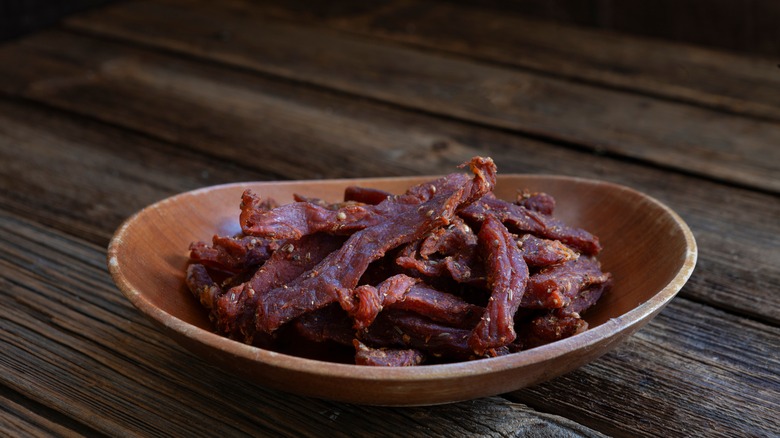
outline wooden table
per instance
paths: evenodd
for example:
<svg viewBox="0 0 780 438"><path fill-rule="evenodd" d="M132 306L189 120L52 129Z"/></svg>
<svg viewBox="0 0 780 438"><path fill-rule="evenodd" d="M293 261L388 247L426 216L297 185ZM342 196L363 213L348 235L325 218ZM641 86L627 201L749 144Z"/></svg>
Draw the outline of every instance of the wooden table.
<svg viewBox="0 0 780 438"><path fill-rule="evenodd" d="M778 436L780 428L780 72L774 60L539 22L505 13L440 2L343 2L329 8L315 1L281 2L156 0L123 2L72 17L58 26L0 46L0 435L430 436ZM340 404L272 391L225 374L183 350L156 329L122 297L107 273L104 251L113 232L125 218L146 205L182 191L233 181L435 174L448 172L473 155L491 155L504 173L553 173L608 180L638 189L668 204L688 222L699 244L699 263L687 286L655 320L614 351L575 372L540 385L500 396L435 407L387 408Z"/></svg>

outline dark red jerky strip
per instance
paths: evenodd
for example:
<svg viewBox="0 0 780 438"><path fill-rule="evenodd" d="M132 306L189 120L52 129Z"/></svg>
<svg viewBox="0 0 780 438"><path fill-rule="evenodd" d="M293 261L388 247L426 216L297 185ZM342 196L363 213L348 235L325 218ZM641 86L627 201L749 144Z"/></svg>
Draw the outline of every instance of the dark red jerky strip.
<svg viewBox="0 0 780 438"><path fill-rule="evenodd" d="M452 190L435 190L430 199L422 203L413 203L409 196L389 198L377 207L382 209L385 220L353 234L340 249L330 254L315 268L286 285L272 290L258 300L256 318L258 331L271 333L283 324L307 312L321 308L335 301L342 302L344 307L349 306L350 294L371 262L381 258L389 250L418 239L437 227L449 224L457 209L465 203L474 201L493 189L495 182L495 166L491 159L474 158L470 164L475 175L470 181L461 174L453 174L450 178L454 181L463 181L462 185L443 181L443 186Z"/></svg>
<svg viewBox="0 0 780 438"><path fill-rule="evenodd" d="M214 235L211 246L203 242L195 242L190 247L190 260L195 263L203 264L209 268L231 273L238 273L252 268L261 264L268 259L273 251L277 249L279 244L277 241L251 236L241 236L231 237Z"/></svg>
<svg viewBox="0 0 780 438"><path fill-rule="evenodd" d="M538 212L549 216L553 214L556 204L555 200L552 196L545 193L529 193L525 191L519 194L515 203L529 210Z"/></svg>
<svg viewBox="0 0 780 438"><path fill-rule="evenodd" d="M358 337L366 344L373 347L410 348L417 349L437 357L441 357L453 360L464 360L472 358L474 354L468 344L467 340L471 333L469 329L461 329L446 326L419 315L409 312L390 310L386 310L379 315L374 323L367 330L358 332Z"/></svg>
<svg viewBox="0 0 780 438"><path fill-rule="evenodd" d="M354 340L354 346L356 351L355 358L356 365L379 366L399 367L408 366L415 366L421 364L424 359L424 355L420 350L411 349L371 348L357 340Z"/></svg>
<svg viewBox="0 0 780 438"><path fill-rule="evenodd" d="M468 225L459 217L455 217L449 227L437 229L421 241L419 252L422 257L426 258L434 254L449 255L460 254L463 250L475 249L477 244L477 240L476 236Z"/></svg>
<svg viewBox="0 0 780 438"><path fill-rule="evenodd" d="M596 237L584 230L567 226L562 222L554 218L496 198L492 195L488 195L467 207L459 214L468 221L479 223L483 222L488 215L495 215L512 231L519 234L530 233L543 238L558 240L588 255L596 255L601 249L601 245Z"/></svg>
<svg viewBox="0 0 780 438"><path fill-rule="evenodd" d="M553 313L534 318L524 325L519 328L518 339L514 346L513 344L514 349L520 349L524 350L547 344L573 336L586 330L588 326L587 322L577 316L567 315L559 316Z"/></svg>
<svg viewBox="0 0 780 438"><path fill-rule="evenodd" d="M584 288L591 285L604 283L611 279L609 275L602 272L598 261L593 258L582 256L577 259L543 269L529 278L527 289L520 307L536 309L550 309L559 308L569 305L574 297Z"/></svg>
<svg viewBox="0 0 780 438"><path fill-rule="evenodd" d="M471 267L476 265L477 252L476 237L473 232L460 218L456 217L448 227L435 230L423 240L411 243L400 252L396 262L400 267L413 270L430 277L439 277L447 273L455 280L462 283L471 282L475 279Z"/></svg>
<svg viewBox="0 0 780 438"><path fill-rule="evenodd" d="M558 241L539 238L530 234L526 234L517 239L517 243L527 264L533 267L545 267L562 263L577 258L578 254L569 247Z"/></svg>
<svg viewBox="0 0 780 438"><path fill-rule="evenodd" d="M344 197L344 201L350 201L359 202L371 205L376 205L386 200L387 198L392 196L392 193L377 189L354 186L350 186L345 189Z"/></svg>
<svg viewBox="0 0 780 438"><path fill-rule="evenodd" d="M416 279L403 274L399 274L389 278L376 287L366 285L358 287L355 291L356 303L349 311L355 320L355 328L359 329L367 327L371 324L382 309L387 308L410 311L427 317L434 321L461 328L473 327L478 321L483 309L478 306L471 304L452 294L440 291Z"/></svg>
<svg viewBox="0 0 780 438"><path fill-rule="evenodd" d="M367 203L351 201L334 202L332 203L319 198L308 197L297 193L292 195L295 202L305 202L319 206L328 210L337 211L341 209L345 209L349 207L360 206L372 205Z"/></svg>
<svg viewBox="0 0 780 438"><path fill-rule="evenodd" d="M528 266L525 262L513 236L499 220L493 216L488 216L483 222L478 235L479 246L485 263L491 295L481 320L474 329L468 341L469 345L478 356L482 356L487 349L503 347L514 341L516 335L514 329L514 315L521 303L529 276Z"/></svg>
<svg viewBox="0 0 780 438"><path fill-rule="evenodd" d="M294 202L276 208L270 211L254 211L247 209L242 209L240 223L244 233L250 235L276 239L297 239L303 236L320 232L344 235L348 235L379 222L383 219L375 210L376 207L359 204L349 204L335 210L310 202ZM245 192L244 197L252 195Z"/></svg>
<svg viewBox="0 0 780 438"><path fill-rule="evenodd" d="M571 299L568 305L554 311L560 316L567 315L571 315L578 316L592 306L611 288L613 283L611 275L607 272L605 281L594 283L580 289Z"/></svg>
<svg viewBox="0 0 780 438"><path fill-rule="evenodd" d="M413 312L427 317L434 321L443 323L454 327L465 328L473 327L478 321L483 310L480 306L473 305L452 294L437 290L423 283L416 283L407 290L403 295L392 302L386 302L385 307Z"/></svg>
<svg viewBox="0 0 780 438"><path fill-rule="evenodd" d="M254 311L258 298L272 289L279 287L296 278L317 264L330 253L340 247L343 242L344 238L323 234L314 234L295 241L288 241L271 256L268 261L255 272L251 279L244 284L233 288L219 298L215 310L215 318L218 330L244 342L251 343L255 335Z"/></svg>
<svg viewBox="0 0 780 438"><path fill-rule="evenodd" d="M298 318L292 323L294 328L299 335L311 341L318 342L333 342L344 345L352 345L352 342L355 337L355 332L352 326L352 320L347 313L342 310L337 304L332 304L321 309L305 314Z"/></svg>
<svg viewBox="0 0 780 438"><path fill-rule="evenodd" d="M189 289L204 307L208 309L212 309L217 299L222 293L220 286L212 279L206 267L200 264L192 264L187 267L185 281Z"/></svg>

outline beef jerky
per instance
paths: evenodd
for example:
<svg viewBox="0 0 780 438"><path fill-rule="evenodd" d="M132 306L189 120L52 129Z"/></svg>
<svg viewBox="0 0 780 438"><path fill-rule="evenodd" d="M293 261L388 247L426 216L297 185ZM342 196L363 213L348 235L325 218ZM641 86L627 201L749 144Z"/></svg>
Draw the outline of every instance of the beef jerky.
<svg viewBox="0 0 780 438"><path fill-rule="evenodd" d="M582 288L570 298L569 303L560 309L556 309L557 315L571 315L578 316L594 305L612 286L612 280L611 275L607 273L600 277L593 283Z"/></svg>
<svg viewBox="0 0 780 438"><path fill-rule="evenodd" d="M556 203L553 197L545 193L532 193L524 191L518 195L515 203L529 210L538 212L549 216L553 214Z"/></svg>
<svg viewBox="0 0 780 438"><path fill-rule="evenodd" d="M444 358L456 360L467 360L474 357L474 353L469 346L467 340L471 333L471 330L450 327L433 321L420 315L409 312L388 310L381 313L373 324L365 331L359 331L358 335L362 342L373 347L408 348L417 349L428 353L437 358Z"/></svg>
<svg viewBox="0 0 780 438"><path fill-rule="evenodd" d="M513 341L516 336L514 329L514 315L521 303L529 276L528 266L525 262L513 236L499 220L493 216L487 216L483 222L478 235L479 246L485 263L491 295L482 318L473 331L468 341L469 345L479 357L488 349L504 347Z"/></svg>
<svg viewBox="0 0 780 438"><path fill-rule="evenodd" d="M359 286L355 290L353 302L347 301L347 310L354 319L356 329L362 329L367 327L371 324L382 309L389 308L410 311L427 317L434 321L457 327L472 327L477 321L482 312L482 308L467 302L455 295L437 290L419 280L403 274L399 274L389 278L375 287L368 285Z"/></svg>
<svg viewBox="0 0 780 438"><path fill-rule="evenodd" d="M559 315L555 313L550 313L533 318L526 324L519 328L518 340L515 344L514 348L523 350L532 348L570 337L587 329L588 325L587 322L575 315Z"/></svg>
<svg viewBox="0 0 780 438"><path fill-rule="evenodd" d="M389 197L377 205L367 205L351 203L337 210L332 210L310 202L297 202L285 205L272 210L257 209L257 196L250 191L244 192L240 220L240 224L245 234L277 239L299 238L304 235L320 232L326 232L347 235L368 227L374 226L386 221L399 213L399 207L403 205L419 205L432 199L437 192L451 193L460 190L466 190L460 202L466 204L473 202L488 192L482 190L487 186L489 178L490 191L495 183L495 164L488 158L475 157L469 164L475 175L473 184L468 185L468 176L461 174L454 174L410 188L405 195ZM434 215L435 209L427 209L424 213ZM475 189L479 191L472 193L468 191Z"/></svg>
<svg viewBox="0 0 780 438"><path fill-rule="evenodd" d="M356 351L355 358L356 365L381 366L389 366L394 367L413 366L418 365L423 362L424 356L420 350L410 349L371 348L357 340L354 340L354 346Z"/></svg>
<svg viewBox="0 0 780 438"><path fill-rule="evenodd" d="M302 201L284 205L271 210L260 210L254 209L254 203L250 200L255 196L250 190L243 193L242 212L240 218L240 222L243 232L248 235L274 239L298 239L306 235L322 232L347 235L375 224L382 220L381 216L374 211L375 207L361 204L351 203L336 209L321 205L315 202Z"/></svg>
<svg viewBox="0 0 780 438"><path fill-rule="evenodd" d="M236 339L251 343L255 335L254 309L260 296L277 287L281 287L313 267L329 254L341 246L343 238L322 234L315 234L293 241L288 241L271 256L268 261L255 272L251 279L244 284L232 288L226 293L218 297L214 310L215 320L218 330Z"/></svg>
<svg viewBox="0 0 780 438"><path fill-rule="evenodd" d="M542 238L558 240L588 255L595 255L601 250L601 246L597 238L588 232L578 228L569 227L557 219L512 203L495 198L491 193L476 202L463 209L461 216L472 222L481 223L491 214L497 217L512 231L519 234L530 233Z"/></svg>
<svg viewBox="0 0 780 438"><path fill-rule="evenodd" d="M352 327L352 320L349 315L340 308L340 306L334 303L321 309L305 314L295 320L293 325L297 333L308 340L316 342L334 342L343 345L352 345L352 342L355 337L355 332Z"/></svg>
<svg viewBox="0 0 780 438"><path fill-rule="evenodd" d="M517 244L521 251L523 258L529 266L539 268L562 263L567 261L576 259L579 255L570 248L559 241L539 238L530 234L526 234L517 239Z"/></svg>
<svg viewBox="0 0 780 438"><path fill-rule="evenodd" d="M400 267L413 270L430 277L438 277L447 274L456 281L462 283L472 283L480 280L480 276L473 272L472 267L477 267L477 245L476 236L470 228L457 216L448 227L435 230L421 241L410 243L399 253L396 262Z"/></svg>
<svg viewBox="0 0 780 438"><path fill-rule="evenodd" d="M205 266L197 263L188 265L186 273L185 282L189 289L193 294L206 309L213 309L216 299L223 293L221 287L213 280Z"/></svg>
<svg viewBox="0 0 780 438"><path fill-rule="evenodd" d="M203 242L196 242L190 245L190 260L216 270L231 273L238 273L252 268L261 264L269 258L272 252L278 248L279 244L276 240L260 238L261 237L239 235L234 237L214 235L211 246Z"/></svg>
<svg viewBox="0 0 780 438"><path fill-rule="evenodd" d="M607 283L611 276L602 272L598 261L590 257L581 256L577 259L543 269L529 278L527 290L520 305L525 308L546 309L561 308L570 304L580 291L592 285Z"/></svg>
<svg viewBox="0 0 780 438"><path fill-rule="evenodd" d="M459 208L478 199L491 190L495 183L495 166L491 159L475 158L469 163L474 174L472 180L461 174L453 174L437 181L444 190L421 189L400 197L393 197L376 206L381 212L384 220L352 234L340 249L330 254L320 263L311 270L285 285L272 290L258 300L256 313L257 329L270 334L283 324L307 312L321 308L335 301L346 302L370 263L380 258L389 250L418 239L437 227L449 224Z"/></svg>
<svg viewBox="0 0 780 438"><path fill-rule="evenodd" d="M344 201L350 201L359 202L371 205L377 205L393 195L391 193L377 189L354 186L350 186L345 189L344 197Z"/></svg>

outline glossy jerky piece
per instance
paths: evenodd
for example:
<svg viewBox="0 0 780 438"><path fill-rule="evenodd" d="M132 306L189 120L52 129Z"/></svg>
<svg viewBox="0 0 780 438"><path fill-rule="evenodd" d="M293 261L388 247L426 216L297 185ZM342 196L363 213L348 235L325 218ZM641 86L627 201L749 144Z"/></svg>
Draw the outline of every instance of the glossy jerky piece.
<svg viewBox="0 0 780 438"><path fill-rule="evenodd" d="M440 277L446 273L456 281L462 283L472 283L479 280L480 275L475 275L474 268L481 274L477 261L477 237L466 223L456 216L449 226L435 230L422 240L408 244L398 255L396 262L400 267L413 270L429 277Z"/></svg>
<svg viewBox="0 0 780 438"><path fill-rule="evenodd" d="M478 321L483 309L479 306L471 304L452 294L440 291L421 282L413 285L401 296L392 301L386 303L385 307L413 312L429 318L434 321L461 328L469 328L474 326Z"/></svg>
<svg viewBox="0 0 780 438"><path fill-rule="evenodd" d="M539 238L530 234L526 234L517 239L517 243L522 253L523 258L529 266L538 268L563 263L567 261L576 259L579 255L573 250L559 241Z"/></svg>
<svg viewBox="0 0 780 438"><path fill-rule="evenodd" d="M600 298L611 288L613 283L611 274L607 273L603 282L597 282L586 286L582 288L572 297L567 305L559 309L555 309L558 315L571 315L578 316L597 303ZM597 280L603 280L601 278Z"/></svg>
<svg viewBox="0 0 780 438"><path fill-rule="evenodd" d="M334 342L343 345L352 345L352 342L355 337L355 332L352 326L352 320L349 315L345 312L336 304L332 304L321 309L305 314L298 318L292 323L297 333L301 336L311 341L318 342Z"/></svg>
<svg viewBox="0 0 780 438"><path fill-rule="evenodd" d="M520 305L525 308L540 309L550 309L559 308L569 305L574 297L583 289L591 285L605 283L611 278L609 274L603 273L597 260L590 257L581 256L577 259L543 269L529 278L527 290Z"/></svg>
<svg viewBox="0 0 780 438"><path fill-rule="evenodd" d="M514 330L514 316L522 301L529 275L528 267L524 260L513 236L497 218L489 215L483 222L478 235L479 247L485 263L491 295L481 320L477 324L468 340L469 345L479 357L488 349L504 347L515 340L516 334Z"/></svg>
<svg viewBox="0 0 780 438"><path fill-rule="evenodd" d="M345 189L344 197L344 201L349 201L360 202L371 205L377 205L393 195L391 193L377 189L354 186L350 186Z"/></svg>
<svg viewBox="0 0 780 438"><path fill-rule="evenodd" d="M597 237L584 230L568 226L557 219L512 203L501 200L490 194L467 207L460 213L463 218L471 222L481 223L491 214L497 217L512 231L519 234L530 233L542 238L558 240L577 250L589 255L595 255L602 249Z"/></svg>
<svg viewBox="0 0 780 438"><path fill-rule="evenodd" d="M525 350L567 338L586 330L588 326L587 322L577 316L571 315L558 315L555 313L550 313L545 315L536 317L532 319L526 324L519 328L518 340L514 347Z"/></svg>
<svg viewBox="0 0 780 438"><path fill-rule="evenodd" d="M367 327L372 323L382 309L387 308L410 311L429 318L434 321L457 327L465 328L474 326L482 313L482 307L471 304L452 294L440 291L416 279L403 274L399 274L389 278L375 287L367 285L360 286L355 290L354 303L348 311L355 321L355 329L361 329Z"/></svg>
<svg viewBox="0 0 780 438"><path fill-rule="evenodd" d="M246 283L231 289L226 293L219 297L215 309L215 318L218 329L222 332L247 343L251 343L255 335L254 309L260 296L275 288L280 287L296 278L317 264L330 253L340 247L345 239L325 234L309 235L295 241L288 241L272 255L266 263L260 267Z"/></svg>
<svg viewBox="0 0 780 438"><path fill-rule="evenodd" d="M515 203L529 210L535 211L549 216L553 214L556 204L555 198L548 194L540 192L534 193L523 191L518 196Z"/></svg>
<svg viewBox="0 0 780 438"><path fill-rule="evenodd" d="M320 264L288 284L272 290L259 299L256 312L257 330L270 333L285 323L303 314L323 307L335 301L343 302L347 307L351 291L355 289L359 280L371 262L383 257L387 251L420 238L437 227L448 224L459 208L466 203L472 202L492 190L495 183L495 166L491 159L475 158L469 163L475 176L470 180L462 174L453 174L438 181L449 190L428 190L429 198L423 193L391 198L380 204L385 220L352 234L340 249L329 254Z"/></svg>
<svg viewBox="0 0 780 438"><path fill-rule="evenodd" d="M195 263L202 264L212 269L233 273L237 273L248 270L265 262L278 247L278 241L251 236L238 236L232 237L214 235L211 246L203 242L196 242L190 245L190 260Z"/></svg>
<svg viewBox="0 0 780 438"><path fill-rule="evenodd" d="M185 283L193 294L205 308L212 309L217 298L222 294L222 290L218 284L214 282L206 267L200 264L190 264L187 268L185 279Z"/></svg>
<svg viewBox="0 0 780 438"><path fill-rule="evenodd" d="M424 355L421 351L413 349L371 348L357 340L354 340L354 346L356 351L355 358L355 364L359 365L392 367L415 366L421 364L424 359Z"/></svg>
<svg viewBox="0 0 780 438"><path fill-rule="evenodd" d="M380 314L375 321L367 330L358 332L359 339L367 345L374 347L411 348L422 351L436 358L445 358L449 360L466 360L474 357L474 353L469 346L467 340L472 330L451 327L433 321L420 315L409 312L392 310L387 309Z"/></svg>
<svg viewBox="0 0 780 438"><path fill-rule="evenodd" d="M325 206L312 202L304 201L287 204L271 210L252 210L248 208L242 209L240 223L244 234L275 239L298 239L304 236L321 232L344 235L348 235L380 222L382 218L375 210L375 206L352 203L334 209L330 206ZM252 196L247 190L243 196ZM246 202L242 205L253 206Z"/></svg>

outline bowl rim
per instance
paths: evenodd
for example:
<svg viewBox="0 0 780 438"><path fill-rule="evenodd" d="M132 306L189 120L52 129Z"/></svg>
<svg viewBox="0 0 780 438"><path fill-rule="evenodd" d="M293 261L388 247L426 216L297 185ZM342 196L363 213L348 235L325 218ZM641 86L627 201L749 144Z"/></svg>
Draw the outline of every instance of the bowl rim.
<svg viewBox="0 0 780 438"><path fill-rule="evenodd" d="M330 184L375 183L433 179L442 175L419 175L409 176L271 181L243 181L209 186L172 195L147 206L126 219L116 230L109 243L107 254L108 269L115 283L123 294L137 309L157 323L187 338L193 338L208 347L273 367L308 374L347 379L359 379L367 381L408 382L455 378L504 371L557 358L574 351L589 348L613 334L621 333L645 322L655 313L659 312L679 291L690 277L697 262L698 250L694 235L684 220L670 208L655 198L632 188L608 181L563 175L507 173L499 175L498 179L521 178L570 181L574 183L603 185L645 199L669 215L685 239L686 253L683 263L673 278L650 298L629 311L574 336L534 348L503 356L455 363L425 365L414 367L376 367L337 363L305 358L271 351L238 342L193 325L161 309L150 302L141 291L136 290L125 277L117 257L124 237L140 216L177 199L223 189L262 185L284 186L326 182Z"/></svg>

